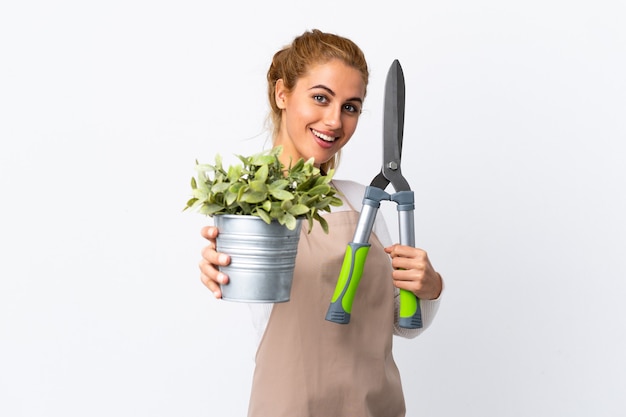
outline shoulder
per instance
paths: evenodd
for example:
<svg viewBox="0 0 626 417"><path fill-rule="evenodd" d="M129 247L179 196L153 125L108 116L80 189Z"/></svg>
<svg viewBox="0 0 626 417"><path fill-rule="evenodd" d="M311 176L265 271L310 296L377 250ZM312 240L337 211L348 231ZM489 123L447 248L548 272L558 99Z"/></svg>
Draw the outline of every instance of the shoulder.
<svg viewBox="0 0 626 417"><path fill-rule="evenodd" d="M348 200L349 204L355 208L360 209L365 191L366 186L357 182L351 180L337 179L333 179L332 182L335 187L341 195L340 197L344 199Z"/></svg>
<svg viewBox="0 0 626 417"><path fill-rule="evenodd" d="M358 189L363 190L365 189L365 185L352 180L340 179L335 179L335 177L332 181L336 188L341 189Z"/></svg>

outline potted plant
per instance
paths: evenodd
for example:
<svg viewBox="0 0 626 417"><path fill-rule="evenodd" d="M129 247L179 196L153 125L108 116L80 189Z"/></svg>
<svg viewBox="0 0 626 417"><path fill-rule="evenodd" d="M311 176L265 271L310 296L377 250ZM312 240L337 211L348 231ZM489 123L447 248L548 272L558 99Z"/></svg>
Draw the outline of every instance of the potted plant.
<svg viewBox="0 0 626 417"><path fill-rule="evenodd" d="M222 286L222 297L227 300L253 302L288 302L302 220L307 219L309 233L316 222L328 234L328 224L320 213L330 211L332 206L340 206L342 202L331 182L333 171L325 175L313 163L312 158L307 161L301 159L285 167L278 159L283 149L279 146L267 151L248 156L236 155L241 162L224 168L220 154L215 157L215 164L201 164L196 161L197 178L193 176L191 181L192 195L185 208L214 218L215 225L221 230L217 239L217 248L231 256L230 265L220 268L230 276L229 284Z"/></svg>

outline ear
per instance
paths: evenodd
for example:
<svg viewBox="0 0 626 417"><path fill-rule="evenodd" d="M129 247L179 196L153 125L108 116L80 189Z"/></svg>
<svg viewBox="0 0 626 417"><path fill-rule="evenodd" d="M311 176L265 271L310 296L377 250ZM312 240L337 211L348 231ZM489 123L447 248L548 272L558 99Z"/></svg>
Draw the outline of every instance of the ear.
<svg viewBox="0 0 626 417"><path fill-rule="evenodd" d="M288 94L288 93L284 85L283 79L279 79L276 81L275 88L275 100L277 105L279 109L284 109L286 106L286 102Z"/></svg>

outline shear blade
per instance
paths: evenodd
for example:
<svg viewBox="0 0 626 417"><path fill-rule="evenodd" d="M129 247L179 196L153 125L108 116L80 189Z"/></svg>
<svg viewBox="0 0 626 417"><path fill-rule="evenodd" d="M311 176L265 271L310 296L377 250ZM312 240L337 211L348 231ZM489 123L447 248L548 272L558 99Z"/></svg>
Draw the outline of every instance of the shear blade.
<svg viewBox="0 0 626 417"><path fill-rule="evenodd" d="M405 106L405 86L403 70L397 58L393 62L388 72L385 87L383 130L383 164L381 172L386 179L391 182L396 192L410 190L410 187L402 175L401 170L401 160Z"/></svg>

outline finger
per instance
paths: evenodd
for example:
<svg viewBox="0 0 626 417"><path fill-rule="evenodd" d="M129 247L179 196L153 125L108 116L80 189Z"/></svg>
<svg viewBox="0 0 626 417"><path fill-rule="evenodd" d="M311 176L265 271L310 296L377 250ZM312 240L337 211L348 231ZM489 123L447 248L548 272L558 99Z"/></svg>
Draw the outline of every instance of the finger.
<svg viewBox="0 0 626 417"><path fill-rule="evenodd" d="M222 266L226 266L230 264L230 256L224 253L218 252L215 249L215 244L209 241L209 244L203 248L201 255L204 260L208 263L213 265Z"/></svg>
<svg viewBox="0 0 626 417"><path fill-rule="evenodd" d="M405 257L418 258L423 259L428 257L427 252L422 249L405 245L398 245L393 246L391 252L392 256L398 256Z"/></svg>
<svg viewBox="0 0 626 417"><path fill-rule="evenodd" d="M396 280L394 279L393 283L397 288L409 291L415 294L419 293L422 289L422 285L418 282L409 280Z"/></svg>
<svg viewBox="0 0 626 417"><path fill-rule="evenodd" d="M199 261L199 267L202 274L206 276L210 279L220 284L226 284L228 281L228 276L223 272L219 270L219 266L212 262L207 261L206 258ZM223 254L218 254L221 256L226 256Z"/></svg>
<svg viewBox="0 0 626 417"><path fill-rule="evenodd" d="M207 239L215 239L219 233L218 228L214 226L206 226L201 229L201 236Z"/></svg>
<svg viewBox="0 0 626 417"><path fill-rule="evenodd" d="M392 278L396 281L421 281L424 277L424 273L421 271L413 269L395 269L392 273Z"/></svg>
<svg viewBox="0 0 626 417"><path fill-rule="evenodd" d="M394 244L394 245L387 247L384 248L384 251L389 254L391 254L392 253L394 249L397 245Z"/></svg>
<svg viewBox="0 0 626 417"><path fill-rule="evenodd" d="M200 279L201 277L201 282L212 292L215 297L219 299L222 296L220 286L216 281L212 280L209 276L202 273L201 272Z"/></svg>
<svg viewBox="0 0 626 417"><path fill-rule="evenodd" d="M204 285L208 288L215 294L217 298L221 297L220 285L228 284L229 280L229 277L218 269L212 264L203 260L199 263L199 267L201 275L201 280Z"/></svg>
<svg viewBox="0 0 626 417"><path fill-rule="evenodd" d="M397 256L392 259L392 267L396 270L413 270L419 272L425 271L428 266L428 264L422 260L415 258L411 258L405 257Z"/></svg>
<svg viewBox="0 0 626 417"><path fill-rule="evenodd" d="M433 276L425 274L415 273L415 271L398 270L393 272L393 282L396 287L410 291L420 298L425 299L434 299L438 298L442 290L442 283L441 276L435 272Z"/></svg>

